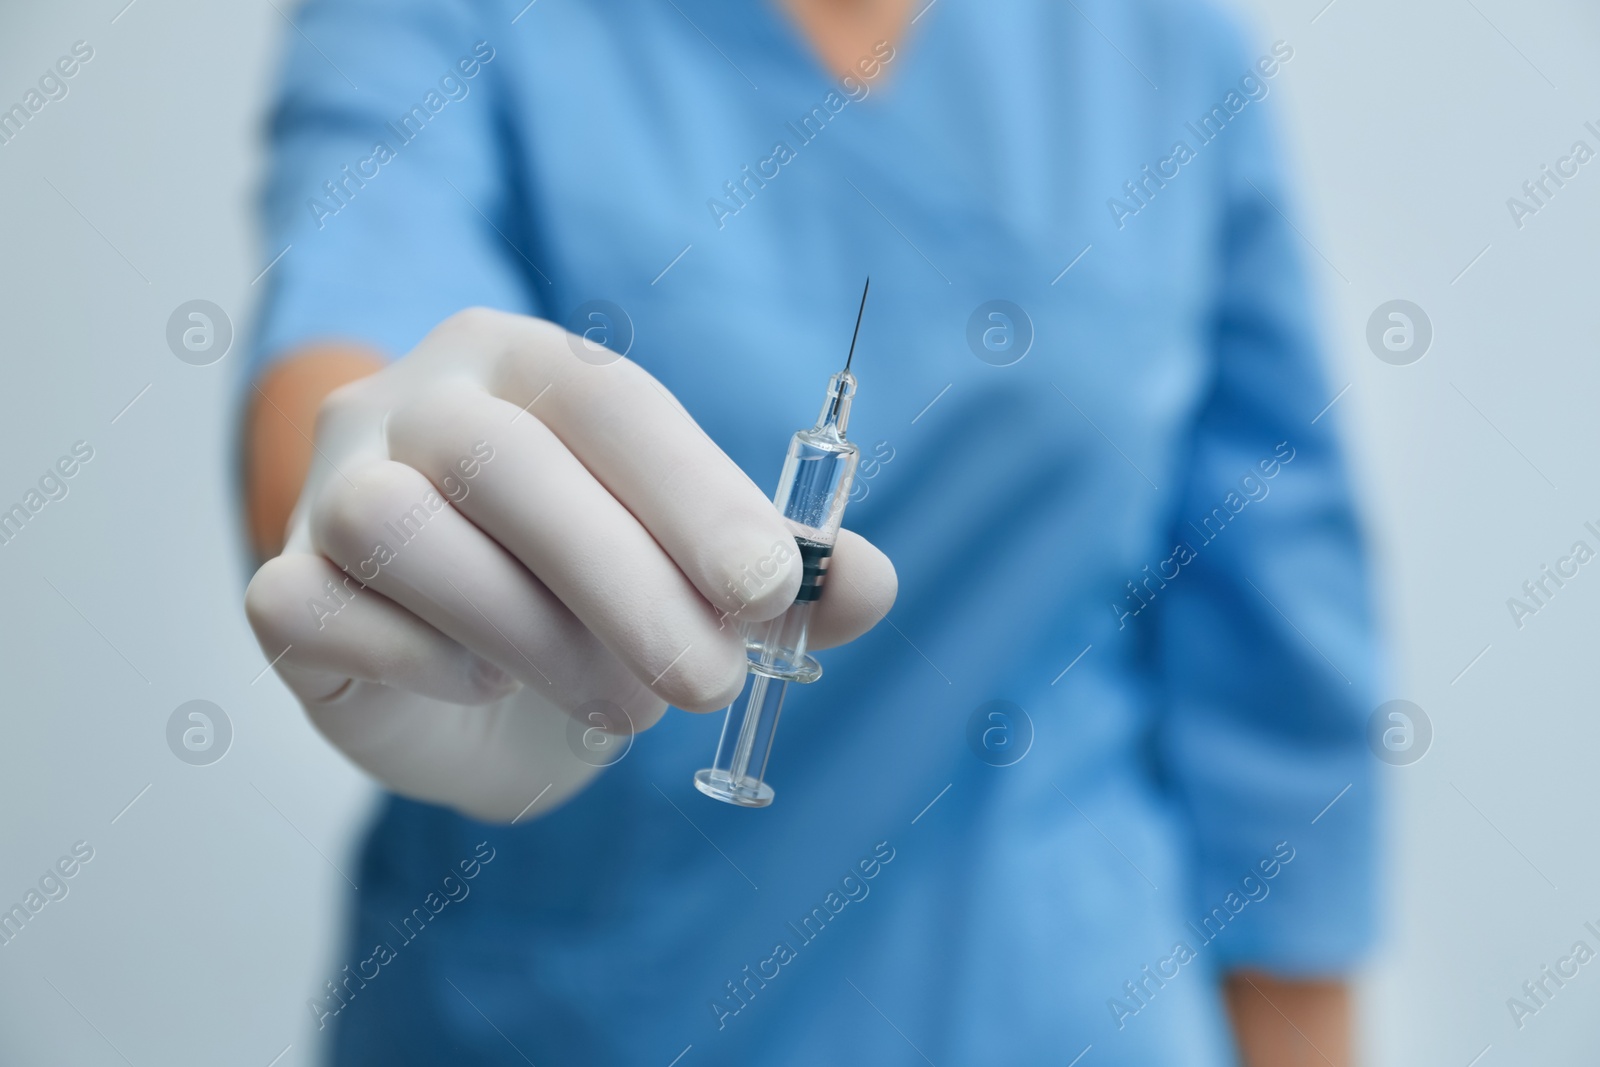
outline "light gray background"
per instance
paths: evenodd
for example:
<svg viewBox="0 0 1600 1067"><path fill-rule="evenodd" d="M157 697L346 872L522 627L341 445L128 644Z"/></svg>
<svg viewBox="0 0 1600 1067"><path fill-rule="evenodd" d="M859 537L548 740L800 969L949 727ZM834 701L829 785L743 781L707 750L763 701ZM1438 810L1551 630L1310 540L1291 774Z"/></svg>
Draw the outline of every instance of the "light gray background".
<svg viewBox="0 0 1600 1067"><path fill-rule="evenodd" d="M6 6L0 13L0 103L7 107L79 38L97 54L0 156L0 321L6 362L0 398L0 504L8 506L80 438L96 456L0 556L0 897L8 906L78 839L92 843L96 856L0 955L0 1058L8 1063L300 1065L317 1058L307 996L336 970L338 911L371 791L309 728L265 666L238 608L244 567L232 500L235 352L211 368L183 365L164 346L165 319L179 303L201 297L222 304L244 336L257 273L278 250L256 247L250 218L260 109L286 21L269 2L99 1ZM1580 0L1528 5L1511 0L1249 0L1266 39L1287 39L1297 53L1271 87L1303 184L1301 224L1325 308L1336 417L1351 442L1378 552L1380 596L1395 648L1391 691L1426 708L1437 736L1421 763L1382 771L1390 786L1388 940L1362 983L1363 1027L1371 1065L1590 1064L1600 1043L1600 961L1589 965L1519 1032L1505 1004L1520 988L1600 922L1600 851L1595 844L1600 563L1589 566L1519 631L1505 602L1600 519L1592 409L1600 384L1594 352L1600 160L1591 163L1519 232L1504 203L1519 187L1600 121L1600 13ZM223 706L234 724L233 748L219 764L192 768L167 752L163 727L175 706L200 697ZM1417 301L1435 325L1432 351L1409 368L1380 363L1363 341L1370 311L1393 297Z"/></svg>

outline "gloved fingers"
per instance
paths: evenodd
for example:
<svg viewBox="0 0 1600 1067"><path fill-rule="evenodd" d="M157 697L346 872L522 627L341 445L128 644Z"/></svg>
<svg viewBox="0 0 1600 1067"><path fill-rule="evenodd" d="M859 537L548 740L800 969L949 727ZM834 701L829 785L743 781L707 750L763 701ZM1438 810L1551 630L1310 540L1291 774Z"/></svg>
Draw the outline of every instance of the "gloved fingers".
<svg viewBox="0 0 1600 1067"><path fill-rule="evenodd" d="M600 767L577 757L570 716L526 688L483 707L462 707L368 681L355 681L328 702L307 705L307 714L317 729L349 758L396 793L418 800L448 806L475 818L502 823L527 821L563 802L596 775Z"/></svg>
<svg viewBox="0 0 1600 1067"><path fill-rule="evenodd" d="M398 365L391 364L376 374L347 383L325 396L317 412L312 461L291 517L284 552L314 552L309 534L309 510L328 484L346 481L350 471L386 458L382 428L385 414L392 402L396 389L392 381Z"/></svg>
<svg viewBox="0 0 1600 1067"><path fill-rule="evenodd" d="M271 559L256 572L246 592L246 611L263 651L295 694L307 703L333 698L352 680L372 681L444 701L470 705L491 702L517 688L516 680L491 662L476 655L374 590L365 588L322 556L292 553Z"/></svg>
<svg viewBox="0 0 1600 1067"><path fill-rule="evenodd" d="M665 708L569 609L516 559L454 508L423 474L399 462L385 460L351 471L348 480L329 484L313 510L311 531L314 548L376 591L570 712L593 700L604 700L622 709L637 730L657 722ZM452 494L463 499L472 492L471 482L451 482Z"/></svg>
<svg viewBox="0 0 1600 1067"><path fill-rule="evenodd" d="M791 551L753 598L742 597L736 586L764 559L771 570L774 546L793 540L768 498L708 436L659 382L625 357L597 366L593 345L551 323L476 309L448 320L420 347L453 350L469 345L485 352L488 391L510 403L512 415L522 411L546 425L603 486L631 512L711 604L757 622L776 616L791 602L799 588L801 565Z"/></svg>
<svg viewBox="0 0 1600 1067"><path fill-rule="evenodd" d="M734 626L726 624L637 518L599 482L548 427L511 404L464 383L443 383L391 413L387 429L391 457L418 470L454 500L456 508L524 565L644 684L664 700L691 711L714 711L729 704L742 686L746 668L742 639Z"/></svg>
<svg viewBox="0 0 1600 1067"><path fill-rule="evenodd" d="M824 583L823 594L814 608L808 632L812 649L825 649L846 643L862 635L888 614L896 598L898 585L895 568L887 556L864 538L848 529L841 529Z"/></svg>

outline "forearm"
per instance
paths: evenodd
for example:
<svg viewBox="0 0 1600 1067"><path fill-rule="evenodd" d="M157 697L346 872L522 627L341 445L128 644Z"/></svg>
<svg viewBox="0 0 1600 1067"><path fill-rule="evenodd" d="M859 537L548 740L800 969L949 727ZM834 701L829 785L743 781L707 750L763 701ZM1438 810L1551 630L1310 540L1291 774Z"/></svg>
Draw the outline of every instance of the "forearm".
<svg viewBox="0 0 1600 1067"><path fill-rule="evenodd" d="M1282 1067L1305 1064L1320 1067L1350 1067L1354 1062L1350 987L1338 980L1292 980L1276 978L1259 971L1235 971L1226 976L1223 988L1244 1067Z"/></svg>
<svg viewBox="0 0 1600 1067"><path fill-rule="evenodd" d="M387 361L376 351L352 344L326 344L303 347L275 364L263 374L252 390L246 441L246 503L252 542L262 558L275 556L283 547L287 525L310 466L316 414L327 395L344 384L376 372Z"/></svg>

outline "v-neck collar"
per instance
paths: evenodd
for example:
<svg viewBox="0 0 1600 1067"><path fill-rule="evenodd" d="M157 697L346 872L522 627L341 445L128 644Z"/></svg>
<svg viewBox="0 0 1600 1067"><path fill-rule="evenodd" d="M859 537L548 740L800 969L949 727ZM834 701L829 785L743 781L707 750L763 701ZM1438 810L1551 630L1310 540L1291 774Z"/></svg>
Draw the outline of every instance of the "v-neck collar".
<svg viewBox="0 0 1600 1067"><path fill-rule="evenodd" d="M860 77L859 74L837 74L828 64L814 41L794 17L784 10L779 0L753 0L754 6L761 8L761 17L776 33L787 40L790 54L811 68L816 77L836 85L848 76ZM913 14L901 28L893 41L884 40L899 55L903 45L916 32L913 20L921 16ZM860 56L857 60L868 57Z"/></svg>
<svg viewBox="0 0 1600 1067"><path fill-rule="evenodd" d="M866 82L860 75L836 75L826 63L803 29L773 0L751 0L744 8L751 16L746 22L752 43L764 49L772 64L792 76L800 87L819 91L838 90L845 77L851 76ZM925 46L912 47L926 31L916 22L926 13L929 19L934 17L925 6L907 25L896 41L888 42L894 51L895 59L888 67L884 83L899 83L909 78L906 68L913 56L923 51ZM871 79L873 90L878 89L878 79Z"/></svg>

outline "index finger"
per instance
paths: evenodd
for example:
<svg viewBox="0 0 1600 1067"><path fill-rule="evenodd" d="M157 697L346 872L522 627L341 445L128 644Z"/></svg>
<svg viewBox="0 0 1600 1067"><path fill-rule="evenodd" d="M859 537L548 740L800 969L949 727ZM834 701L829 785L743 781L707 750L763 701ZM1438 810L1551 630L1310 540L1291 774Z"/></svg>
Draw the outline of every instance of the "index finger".
<svg viewBox="0 0 1600 1067"><path fill-rule="evenodd" d="M711 440L676 399L644 369L621 356L602 366L577 355L587 343L548 321L476 309L448 319L421 347L440 347L458 356L463 344L479 351L487 389L545 424L611 494L639 520L701 594L715 606L755 622L774 617L793 603L802 576L792 534L767 495Z"/></svg>

